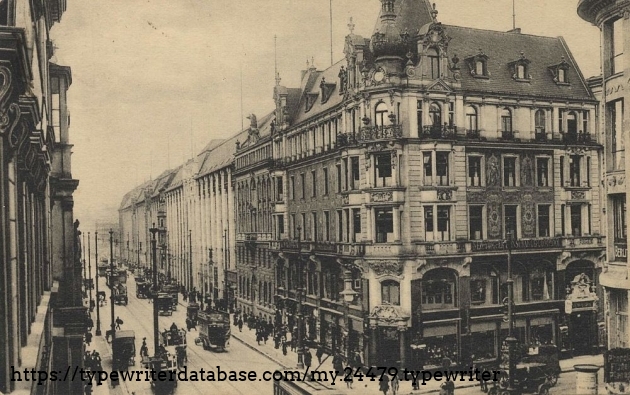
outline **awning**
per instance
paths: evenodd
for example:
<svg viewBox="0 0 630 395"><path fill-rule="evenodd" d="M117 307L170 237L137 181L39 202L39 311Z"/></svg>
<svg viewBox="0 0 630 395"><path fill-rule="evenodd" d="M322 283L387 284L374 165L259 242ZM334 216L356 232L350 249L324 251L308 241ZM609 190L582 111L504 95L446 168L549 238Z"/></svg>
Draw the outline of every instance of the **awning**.
<svg viewBox="0 0 630 395"><path fill-rule="evenodd" d="M600 284L605 287L613 288L630 290L630 281L628 278L628 268L625 266L609 265L607 271L601 273L599 279Z"/></svg>

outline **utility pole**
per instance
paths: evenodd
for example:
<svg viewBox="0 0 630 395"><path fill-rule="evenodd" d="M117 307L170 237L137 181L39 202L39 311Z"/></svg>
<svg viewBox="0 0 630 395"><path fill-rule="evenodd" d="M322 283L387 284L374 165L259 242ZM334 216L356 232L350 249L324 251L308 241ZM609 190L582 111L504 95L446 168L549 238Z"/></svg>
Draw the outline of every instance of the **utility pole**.
<svg viewBox="0 0 630 395"><path fill-rule="evenodd" d="M152 265L153 269L152 273L153 281L153 319L154 341L154 355L156 355L159 348L159 330L158 313L159 315L158 306L158 291L157 258L156 259L157 249L156 233L158 232L158 228L156 228L154 223L152 228L149 229L152 235L151 245L152 249Z"/></svg>
<svg viewBox="0 0 630 395"><path fill-rule="evenodd" d="M111 305L110 309L111 313L111 326L112 340L113 340L116 332L115 328L116 324L115 322L114 293L114 269L113 246L113 231L111 228L109 232L110 256L110 272L109 277L110 299Z"/></svg>
<svg viewBox="0 0 630 395"><path fill-rule="evenodd" d="M302 279L303 275L302 270L303 270L301 248L301 227L299 226L297 227L298 235L298 270L297 270L299 278L298 277L297 301L298 315L297 313L298 323L297 333L298 339L297 349L298 356L297 369L304 369L303 354L304 353L303 346L303 322L304 318L302 312Z"/></svg>
<svg viewBox="0 0 630 395"><path fill-rule="evenodd" d="M95 232L95 253L96 273L95 278L96 276L96 292L97 296L96 307L97 312L96 331L96 335L99 336L103 333L101 332L100 313L100 300L99 289L98 256L98 232Z"/></svg>
<svg viewBox="0 0 630 395"><path fill-rule="evenodd" d="M506 341L508 345L508 384L509 382L508 390L510 394L514 393L514 385L515 363L514 348L518 340L514 336L514 313L513 308L514 300L513 289L514 283L512 275L512 258L511 254L513 235L511 229L507 234L507 240L506 240L508 255L507 254L508 276L507 282L508 290L508 335Z"/></svg>

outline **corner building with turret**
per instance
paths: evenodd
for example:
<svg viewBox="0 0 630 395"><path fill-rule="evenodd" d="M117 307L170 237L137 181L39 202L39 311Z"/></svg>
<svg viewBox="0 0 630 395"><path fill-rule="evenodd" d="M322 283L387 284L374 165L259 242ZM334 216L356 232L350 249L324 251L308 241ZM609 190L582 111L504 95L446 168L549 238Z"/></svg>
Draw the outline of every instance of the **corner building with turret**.
<svg viewBox="0 0 630 395"><path fill-rule="evenodd" d="M322 344L326 351L354 359L359 355L365 365L431 369L441 366L447 357L453 364L496 361L508 327L503 314L507 291L507 260L511 251L514 282L516 338L524 345L557 344L565 356L592 353L606 342L598 280L606 246L600 219L602 211L600 191L602 146L598 140L596 102L564 39L523 34L519 29L501 32L440 24L437 10L424 0L381 0L381 11L372 36L365 38L352 31L345 38L344 58L323 71L308 64L299 87L284 87L277 75L274 92L275 112L262 129L250 130L246 143L238 146L236 156L235 219L251 221L237 229L238 307L295 328L302 305L303 333L309 345Z"/></svg>

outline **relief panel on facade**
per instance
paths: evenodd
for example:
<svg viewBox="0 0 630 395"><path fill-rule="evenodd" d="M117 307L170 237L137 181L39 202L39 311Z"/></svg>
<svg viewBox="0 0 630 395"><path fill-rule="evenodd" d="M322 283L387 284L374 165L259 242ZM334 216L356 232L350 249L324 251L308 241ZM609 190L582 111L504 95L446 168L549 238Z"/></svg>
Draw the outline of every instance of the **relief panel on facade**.
<svg viewBox="0 0 630 395"><path fill-rule="evenodd" d="M492 154L488 156L486 161L487 165L486 173L487 175L486 185L489 187L500 186L500 159L496 154Z"/></svg>
<svg viewBox="0 0 630 395"><path fill-rule="evenodd" d="M526 187L532 187L534 183L533 182L533 160L531 154L526 154L521 157L521 186Z"/></svg>
<svg viewBox="0 0 630 395"><path fill-rule="evenodd" d="M527 238L532 238L536 237L536 219L535 204L533 198L531 194L527 194L523 196L523 201L521 205L521 220L522 228L521 226L522 237Z"/></svg>
<svg viewBox="0 0 630 395"><path fill-rule="evenodd" d="M487 206L488 237L491 239L496 239L501 238L501 219L502 215L501 204L495 202L491 203L489 202Z"/></svg>

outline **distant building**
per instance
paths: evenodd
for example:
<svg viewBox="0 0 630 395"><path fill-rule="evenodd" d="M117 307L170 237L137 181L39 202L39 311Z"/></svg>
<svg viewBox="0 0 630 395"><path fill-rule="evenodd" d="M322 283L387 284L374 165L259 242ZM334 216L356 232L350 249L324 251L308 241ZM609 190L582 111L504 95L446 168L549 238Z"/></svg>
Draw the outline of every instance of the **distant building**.
<svg viewBox="0 0 630 395"><path fill-rule="evenodd" d="M603 76L591 79L592 85L600 100L599 112L602 141L605 146L603 166L604 174L603 185L607 231L607 259L600 281L604 288L608 335L608 348L630 348L630 331L628 317L628 294L630 290L630 284L627 260L628 187L627 178L630 167L630 155L625 154L625 147L630 145L630 111L625 109L625 104L630 103L630 85L628 84L630 52L629 36L630 28L630 2L607 0L580 0L577 10L580 17L598 27L601 32L601 59Z"/></svg>

